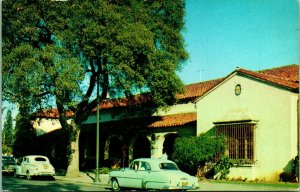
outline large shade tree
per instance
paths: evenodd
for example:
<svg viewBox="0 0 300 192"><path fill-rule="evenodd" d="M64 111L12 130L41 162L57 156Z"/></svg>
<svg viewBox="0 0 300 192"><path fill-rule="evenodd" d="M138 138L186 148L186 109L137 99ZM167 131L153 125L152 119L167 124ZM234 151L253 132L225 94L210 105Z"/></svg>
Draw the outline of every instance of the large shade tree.
<svg viewBox="0 0 300 192"><path fill-rule="evenodd" d="M3 98L12 102L17 103L22 107L28 107L31 113L49 107L57 107L59 114L59 119L63 129L68 130L70 141L70 154L67 175L75 175L79 173L78 146L78 137L82 123L97 105L95 94L97 83L100 88L100 101L106 100L108 95L112 98L124 97L131 98L135 94L141 94L146 93L151 100L152 109L173 104L175 100L175 95L182 90L182 83L176 72L187 58L187 53L184 48L184 40L181 33L184 26L185 0L98 0L88 1L76 0L72 1L24 0L22 1L2 1L3 67ZM69 123L67 123L66 111L72 111L74 115Z"/></svg>

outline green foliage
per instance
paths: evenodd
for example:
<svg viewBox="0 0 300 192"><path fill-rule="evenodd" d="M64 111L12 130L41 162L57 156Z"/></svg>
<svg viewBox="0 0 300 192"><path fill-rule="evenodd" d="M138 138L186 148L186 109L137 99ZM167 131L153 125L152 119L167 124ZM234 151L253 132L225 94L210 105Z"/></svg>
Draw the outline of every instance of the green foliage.
<svg viewBox="0 0 300 192"><path fill-rule="evenodd" d="M2 136L2 153L7 154L12 154L12 149L15 138L14 139L15 135L14 131L13 122L12 114L11 110L8 110L6 114L5 120L3 125Z"/></svg>
<svg viewBox="0 0 300 192"><path fill-rule="evenodd" d="M182 90L183 85L176 72L187 58L187 53L184 48L184 41L182 35L184 24L185 5L184 0L147 1L143 0L133 0L57 1L41 0L35 1L26 0L22 1L2 1L2 13L3 87L3 98L13 103L17 103L22 107L29 107L31 112L55 106L59 112L59 119L63 129L67 130L71 128L67 123L66 111L74 111L74 122L79 126L90 114L97 104L95 90L98 83L100 87L100 101L105 100L108 94L112 98L125 97L132 98L133 94L147 93L152 99L152 106L145 109L155 110L159 107L170 105L175 102L175 95ZM69 131L69 137L74 141L74 131Z"/></svg>
<svg viewBox="0 0 300 192"><path fill-rule="evenodd" d="M102 167L98 169L98 173L101 174L108 174L111 169L107 167ZM96 169L94 169L93 172L96 173Z"/></svg>
<svg viewBox="0 0 300 192"><path fill-rule="evenodd" d="M15 141L13 147L13 153L15 157L19 157L36 153L35 149L35 145L34 141L36 137L36 133L30 122L30 118L28 114L29 110L25 108L20 108L19 114L17 115L16 120L16 124L15 131L16 129Z"/></svg>
<svg viewBox="0 0 300 192"><path fill-rule="evenodd" d="M182 83L176 72L187 58L187 54L184 48L184 42L181 32L184 26L184 1L180 0L172 1L144 1L140 0L126 1L66 1L62 2L41 0L37 2L27 1L18 2L10 1L3 2L3 74L4 98L13 102L18 102L26 98L31 106L44 108L48 104L50 99L59 100L65 109L76 110L86 117L82 112L89 112L95 104L94 96L93 91L96 85L96 78L99 77L103 100L109 91L110 97L129 96L133 94L147 92L152 96L154 108L171 104L175 102L175 95L182 90ZM76 123L85 119L77 117Z"/></svg>
<svg viewBox="0 0 300 192"><path fill-rule="evenodd" d="M233 162L231 161L229 157L225 156L223 156L219 159L221 160L213 167L213 172L214 174L212 175L216 175L215 179L227 179L227 175L229 174L229 168L233 166Z"/></svg>
<svg viewBox="0 0 300 192"><path fill-rule="evenodd" d="M292 168L292 173L295 177L299 178L299 156L297 155L293 161Z"/></svg>
<svg viewBox="0 0 300 192"><path fill-rule="evenodd" d="M184 170L192 174L196 173L198 168L205 165L206 162L212 161L215 157L224 152L225 148L224 139L220 137L207 136L203 134L198 137L187 137L177 138L175 141L174 152L172 157L175 162Z"/></svg>

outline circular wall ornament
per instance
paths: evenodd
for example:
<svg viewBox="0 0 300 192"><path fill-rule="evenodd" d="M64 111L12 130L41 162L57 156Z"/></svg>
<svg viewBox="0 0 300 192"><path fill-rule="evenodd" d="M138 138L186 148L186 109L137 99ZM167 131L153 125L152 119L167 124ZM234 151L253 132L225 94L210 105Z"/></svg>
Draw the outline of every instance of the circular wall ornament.
<svg viewBox="0 0 300 192"><path fill-rule="evenodd" d="M241 85L239 84L238 83L235 87L235 93L237 96L241 94Z"/></svg>

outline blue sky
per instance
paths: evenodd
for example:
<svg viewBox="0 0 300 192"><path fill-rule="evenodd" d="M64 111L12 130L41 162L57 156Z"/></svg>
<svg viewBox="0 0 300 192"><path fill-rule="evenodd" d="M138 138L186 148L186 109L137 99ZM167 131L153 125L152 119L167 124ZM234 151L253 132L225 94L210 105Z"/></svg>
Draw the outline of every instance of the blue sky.
<svg viewBox="0 0 300 192"><path fill-rule="evenodd" d="M179 74L184 83L187 84L213 79L226 76L237 67L241 67L251 70L257 70L276 67L291 64L299 64L299 21L298 0L186 0L186 15L185 20L186 24L186 28L183 33L186 41L186 48L189 54L189 59L185 64Z"/></svg>
<svg viewBox="0 0 300 192"><path fill-rule="evenodd" d="M183 82L187 84L223 77L227 75L234 70L237 66L251 70L257 70L275 67L290 64L299 64L299 21L298 4L297 0L186 0L186 28L184 32L186 43L186 48L189 54L189 59L185 64L179 74ZM16 110L15 106L4 103L6 107L13 109L15 114Z"/></svg>

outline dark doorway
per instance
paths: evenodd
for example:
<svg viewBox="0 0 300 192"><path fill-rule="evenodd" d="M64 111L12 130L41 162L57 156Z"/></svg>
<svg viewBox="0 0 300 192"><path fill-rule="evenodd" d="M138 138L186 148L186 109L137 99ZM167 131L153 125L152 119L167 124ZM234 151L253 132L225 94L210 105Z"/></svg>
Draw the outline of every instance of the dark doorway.
<svg viewBox="0 0 300 192"><path fill-rule="evenodd" d="M122 147L123 145L121 141L118 137L113 137L110 139L109 148L109 159L121 159L122 157Z"/></svg>
<svg viewBox="0 0 300 192"><path fill-rule="evenodd" d="M169 134L165 136L165 140L163 146L163 153L166 153L168 157L169 160L172 160L172 155L174 151L174 145L175 141L179 136L176 134Z"/></svg>
<svg viewBox="0 0 300 192"><path fill-rule="evenodd" d="M140 158L146 158L151 157L151 152L150 143L147 137L145 136L141 136L136 138L133 148L133 159Z"/></svg>
<svg viewBox="0 0 300 192"><path fill-rule="evenodd" d="M111 168L120 168L122 165L122 148L123 144L121 140L118 137L114 136L109 139L108 152L108 160L107 158L104 162L104 166L107 166Z"/></svg>

